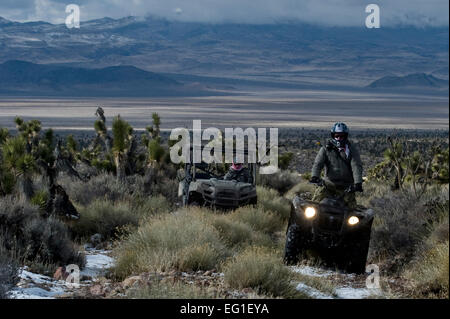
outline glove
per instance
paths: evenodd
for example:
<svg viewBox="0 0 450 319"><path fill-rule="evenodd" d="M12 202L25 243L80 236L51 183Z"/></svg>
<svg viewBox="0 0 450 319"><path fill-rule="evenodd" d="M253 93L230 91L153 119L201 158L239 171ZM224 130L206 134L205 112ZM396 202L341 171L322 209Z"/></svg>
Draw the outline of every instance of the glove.
<svg viewBox="0 0 450 319"><path fill-rule="evenodd" d="M362 183L356 183L354 186L354 191L357 192L363 192Z"/></svg>
<svg viewBox="0 0 450 319"><path fill-rule="evenodd" d="M317 184L321 182L319 181L321 181L319 177L315 176L312 176L309 182L313 184Z"/></svg>

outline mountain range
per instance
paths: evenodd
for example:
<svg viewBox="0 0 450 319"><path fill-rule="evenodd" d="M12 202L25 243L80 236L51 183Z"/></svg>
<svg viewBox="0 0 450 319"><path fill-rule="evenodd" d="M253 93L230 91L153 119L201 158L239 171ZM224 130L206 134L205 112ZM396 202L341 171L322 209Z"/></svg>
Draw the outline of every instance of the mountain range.
<svg viewBox="0 0 450 319"><path fill-rule="evenodd" d="M195 89L195 94L203 94L206 90L232 86L246 81L293 87L304 86L324 87L329 86L343 86L372 89L393 80L389 77L403 77L415 73L422 73L437 79L448 80L448 28L421 28L408 27L369 29L363 27L326 27L301 23L295 21L261 25L228 23L215 24L173 21L151 16L146 18L128 17L120 19L106 18L82 22L80 29L69 29L63 24L56 25L45 22L30 22L22 23L0 18L0 61L3 75L0 74L0 92L9 92L14 81L30 87L68 94L76 88L84 87L89 94L104 90L105 86L122 88L122 93L134 91L138 94L165 94L164 87L177 96ZM14 68L23 70L29 67L24 73L12 74ZM425 89L443 88L440 86L428 86L425 80ZM405 87L400 80L395 80L398 88ZM63 70L58 67L72 68Z"/></svg>
<svg viewBox="0 0 450 319"><path fill-rule="evenodd" d="M387 76L377 80L371 83L368 87L373 88L399 88L397 87L406 88L444 88L449 86L449 81L437 78L432 75L423 73L415 73L404 76Z"/></svg>
<svg viewBox="0 0 450 319"><path fill-rule="evenodd" d="M103 68L86 68L46 64L36 64L29 62L16 60L12 60L0 64L0 95L27 95L50 96L168 96L212 95L206 88L196 83L182 83L167 76L139 69L133 66L115 66Z"/></svg>

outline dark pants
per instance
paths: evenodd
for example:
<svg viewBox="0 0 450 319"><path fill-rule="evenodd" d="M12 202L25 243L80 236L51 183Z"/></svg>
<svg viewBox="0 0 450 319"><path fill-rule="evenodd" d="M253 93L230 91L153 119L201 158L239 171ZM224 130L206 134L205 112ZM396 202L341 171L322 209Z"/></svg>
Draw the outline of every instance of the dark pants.
<svg viewBox="0 0 450 319"><path fill-rule="evenodd" d="M346 187L338 187L332 184L327 183L327 186L321 186L317 187L312 200L319 202L325 198L330 197L342 197L342 199L351 210L356 209L357 205L355 194L354 192L350 193L345 192Z"/></svg>

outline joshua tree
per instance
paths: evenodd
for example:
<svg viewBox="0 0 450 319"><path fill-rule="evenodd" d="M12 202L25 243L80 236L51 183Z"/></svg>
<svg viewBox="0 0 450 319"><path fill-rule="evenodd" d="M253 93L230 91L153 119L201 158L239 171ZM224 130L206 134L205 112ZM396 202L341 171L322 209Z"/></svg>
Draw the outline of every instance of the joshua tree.
<svg viewBox="0 0 450 319"><path fill-rule="evenodd" d="M133 130L131 126L118 115L113 121L112 127L113 135L113 145L112 149L117 173L117 178L122 181L126 175L126 168L130 149L133 144Z"/></svg>
<svg viewBox="0 0 450 319"><path fill-rule="evenodd" d="M153 113L152 116L153 121L153 125L146 128L150 138L144 137L144 142L148 148L148 153L150 164L150 166L154 166L156 163L160 163L164 156L165 152L164 148L161 146L160 127L160 123L161 123L159 115L157 113Z"/></svg>
<svg viewBox="0 0 450 319"><path fill-rule="evenodd" d="M391 137L388 137L387 140L389 144L390 148L385 151L384 156L387 162L389 162L395 169L396 174L394 186L394 189L402 189L405 176L403 166L403 160L405 153L403 148L400 142L394 142Z"/></svg>
<svg viewBox="0 0 450 319"><path fill-rule="evenodd" d="M11 173L15 180L19 178L21 179L22 189L27 199L31 199L34 194L33 184L31 178L34 172L36 172L36 163L31 153L27 152L27 142L23 136L19 136L6 139L2 146L2 157L4 168Z"/></svg>
<svg viewBox="0 0 450 319"><path fill-rule="evenodd" d="M95 115L99 117L99 121L98 119L94 124L94 127L97 133L97 138L100 138L104 143L106 150L107 153L110 153L112 146L112 141L107 131L106 123L106 119L104 115L104 110L100 107L98 107L96 112Z"/></svg>

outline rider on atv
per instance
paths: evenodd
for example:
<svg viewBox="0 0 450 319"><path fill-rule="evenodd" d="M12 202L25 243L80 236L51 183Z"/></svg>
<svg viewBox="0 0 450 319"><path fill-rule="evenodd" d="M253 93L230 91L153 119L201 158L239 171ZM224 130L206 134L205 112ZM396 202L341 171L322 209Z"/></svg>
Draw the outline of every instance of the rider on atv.
<svg viewBox="0 0 450 319"><path fill-rule="evenodd" d="M245 168L242 163L233 162L229 170L222 179L227 180L235 180L239 182L248 183L252 183L253 181L252 176L249 171L248 168Z"/></svg>
<svg viewBox="0 0 450 319"><path fill-rule="evenodd" d="M355 192L345 192L350 186L355 191L362 192L362 174L363 168L358 149L348 140L349 130L346 124L339 122L334 124L331 130L331 138L327 141L326 145L322 147L316 157L312 170L312 176L310 182L320 186L321 180L320 178L322 169L325 167L325 181L326 187L322 186L317 189L312 200L319 202L323 199L330 196L342 196L344 201L350 209L356 208Z"/></svg>

